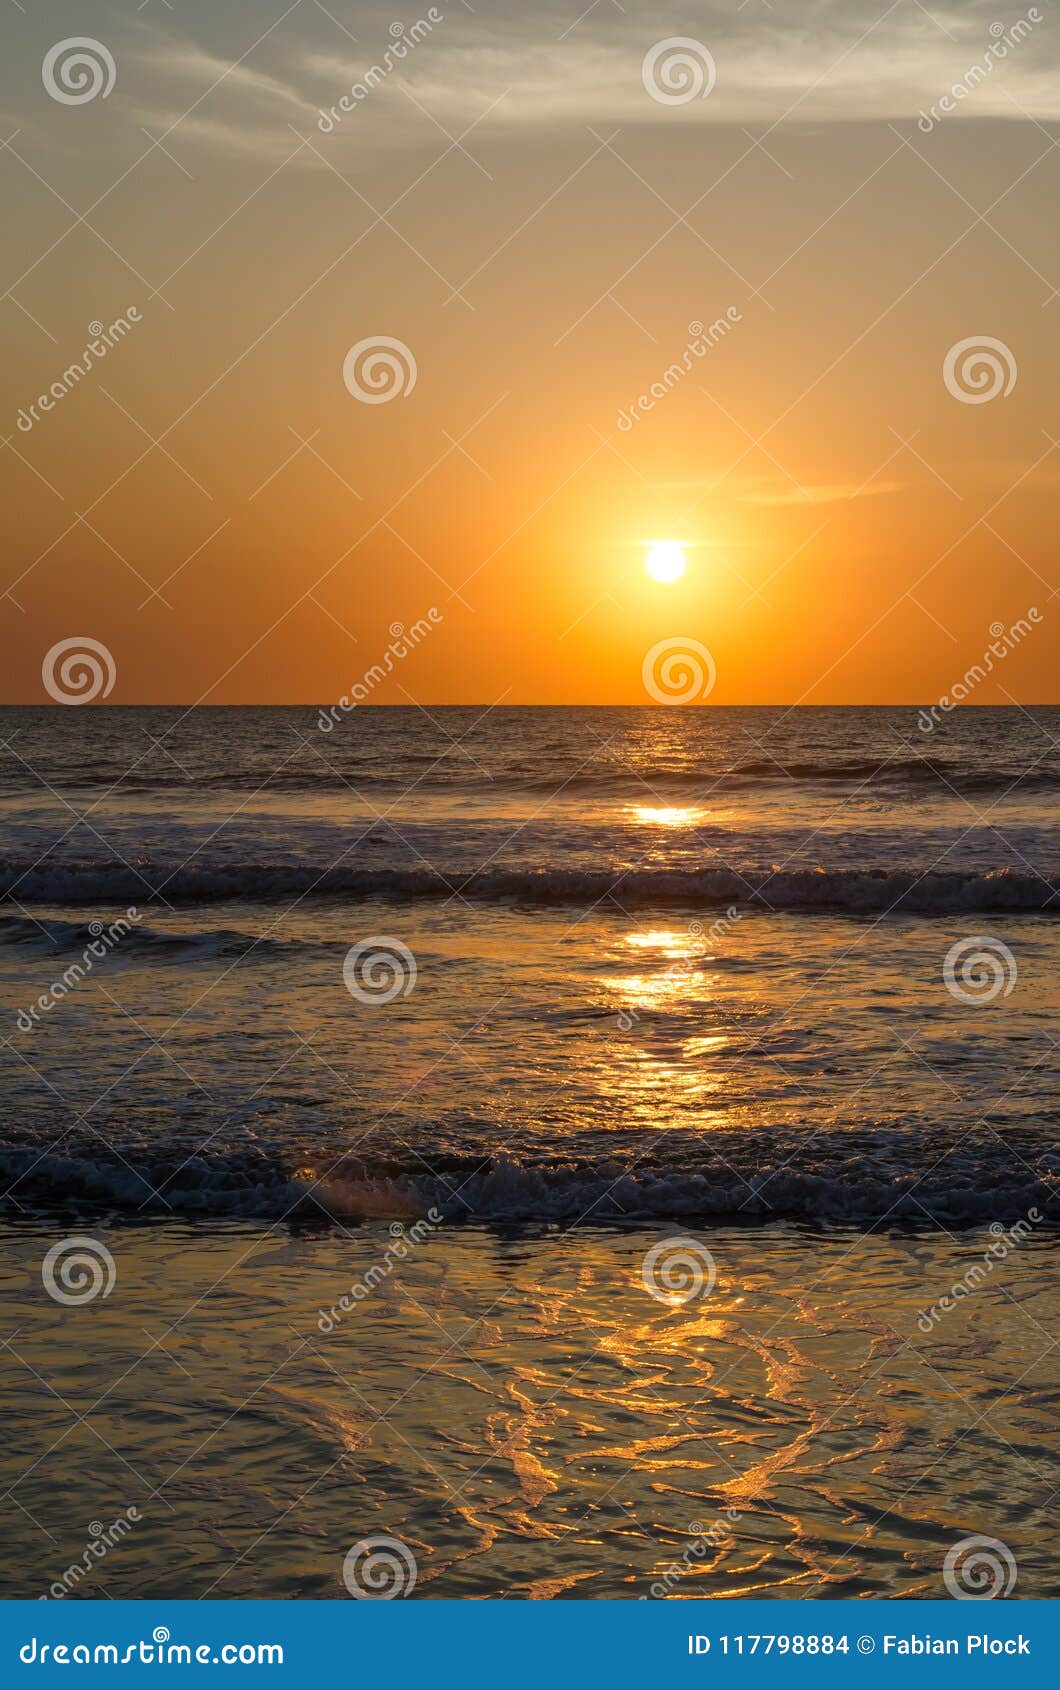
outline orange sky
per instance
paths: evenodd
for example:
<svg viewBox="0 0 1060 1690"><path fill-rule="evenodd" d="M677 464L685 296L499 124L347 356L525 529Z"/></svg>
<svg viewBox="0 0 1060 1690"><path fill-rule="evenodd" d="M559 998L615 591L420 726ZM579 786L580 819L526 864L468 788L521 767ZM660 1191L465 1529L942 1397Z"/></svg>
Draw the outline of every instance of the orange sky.
<svg viewBox="0 0 1060 1690"><path fill-rule="evenodd" d="M133 20L105 11L5 20L13 51L0 168L6 198L5 367L3 700L45 703L40 660L56 641L84 634L114 654L113 703L326 702L341 695L386 651L390 626L440 612L436 628L375 695L377 702L644 703L643 652L666 636L692 636L714 654L717 703L926 701L939 697L988 646L991 629L1038 609L1044 620L975 702L1057 700L1057 376L1057 130L1046 23L929 133L916 120L989 46L989 13L971 5L947 34L904 2L901 12L866 36L856 7L790 8L802 57L785 52L781 20L696 9L694 20L598 12L582 23L550 6L444 18L329 134L318 119L386 48L389 18L374 4L335 10L356 44L317 9L241 5ZM41 86L41 58L59 34L99 34L118 66L107 98L65 105ZM685 30L711 46L718 79L708 98L660 105L645 90L641 65L654 41ZM354 343L382 336L403 342L417 370L409 393L368 405L344 386L343 362ZM954 396L942 376L950 348L985 335L1003 344L1012 387L983 404ZM111 323L132 306L141 320L28 429L17 420L84 350L91 321ZM691 325L726 318L728 329L629 426L618 419L687 355ZM683 581L660 587L643 574L643 542L662 535L690 543Z"/></svg>

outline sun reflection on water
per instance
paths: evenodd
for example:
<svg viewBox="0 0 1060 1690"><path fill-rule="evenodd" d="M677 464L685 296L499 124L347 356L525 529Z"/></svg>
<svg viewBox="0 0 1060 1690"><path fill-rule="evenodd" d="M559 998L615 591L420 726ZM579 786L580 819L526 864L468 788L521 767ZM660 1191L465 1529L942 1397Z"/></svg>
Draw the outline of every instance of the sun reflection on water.
<svg viewBox="0 0 1060 1690"><path fill-rule="evenodd" d="M688 934L673 930L661 929L633 933L625 936L625 944L635 948L658 950L668 957L685 957L693 953Z"/></svg>
<svg viewBox="0 0 1060 1690"><path fill-rule="evenodd" d="M633 819L642 824L669 827L687 827L695 824L702 819L705 812L697 807L655 806L633 806L631 812Z"/></svg>

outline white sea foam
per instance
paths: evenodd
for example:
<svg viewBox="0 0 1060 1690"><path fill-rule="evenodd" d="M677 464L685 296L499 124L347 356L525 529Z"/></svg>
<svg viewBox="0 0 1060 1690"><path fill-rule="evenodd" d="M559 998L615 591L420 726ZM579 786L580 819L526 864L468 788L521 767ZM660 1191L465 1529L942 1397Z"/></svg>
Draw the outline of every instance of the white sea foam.
<svg viewBox="0 0 1060 1690"><path fill-rule="evenodd" d="M701 1166L629 1168L620 1161L531 1163L505 1154L430 1174L428 1158L419 1157L405 1169L383 1166L334 1167L335 1156L287 1173L278 1160L227 1155L193 1155L167 1168L156 1159L139 1173L130 1161L61 1154L40 1145L0 1145L0 1175L22 1211L78 1214L101 1211L192 1217L276 1219L311 1214L339 1219L424 1216L436 1209L448 1222L497 1222L623 1224L647 1221L800 1220L861 1225L871 1222L966 1225L1024 1213L1034 1203L1050 1224L1060 1224L1060 1159L1043 1147L1012 1159L994 1140L963 1146L932 1171L940 1149L927 1132L917 1142L884 1132L851 1145L794 1134L787 1144L775 1142L767 1157L750 1145L737 1162L729 1139L723 1160L705 1151Z"/></svg>

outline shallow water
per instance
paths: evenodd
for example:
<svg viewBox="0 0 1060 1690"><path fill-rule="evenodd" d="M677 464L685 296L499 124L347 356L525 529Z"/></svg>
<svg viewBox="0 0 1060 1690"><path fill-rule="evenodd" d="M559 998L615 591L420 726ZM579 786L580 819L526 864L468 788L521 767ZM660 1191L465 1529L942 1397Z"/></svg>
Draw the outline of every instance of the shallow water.
<svg viewBox="0 0 1060 1690"><path fill-rule="evenodd" d="M1050 1595L1056 1382L1045 1349L1058 1312L1045 1272L1051 1252L1032 1237L997 1262L984 1283L925 1335L917 1317L982 1260L991 1236L810 1235L782 1227L711 1230L714 1288L682 1305L657 1301L643 1285L644 1254L666 1234L582 1229L532 1237L439 1227L394 1262L392 1228L375 1223L313 1235L257 1228L115 1227L101 1234L116 1264L112 1291L87 1306L61 1308L43 1293L38 1266L51 1232L20 1226L8 1237L6 1300L16 1332L4 1374L5 1423L18 1427L2 1594L41 1595L80 1557L93 1532L137 1508L131 1532L72 1587L77 1596L341 1597L345 1552L367 1535L395 1536L415 1554L419 1597L942 1596L945 1552L971 1534L1001 1539L1018 1563L1018 1595ZM375 1265L380 1274L343 1315L335 1305Z"/></svg>

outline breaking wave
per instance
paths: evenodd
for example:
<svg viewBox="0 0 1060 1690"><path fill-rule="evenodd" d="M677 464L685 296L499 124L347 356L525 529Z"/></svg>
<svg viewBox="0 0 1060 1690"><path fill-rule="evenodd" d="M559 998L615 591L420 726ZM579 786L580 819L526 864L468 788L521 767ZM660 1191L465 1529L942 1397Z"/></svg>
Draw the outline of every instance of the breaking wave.
<svg viewBox="0 0 1060 1690"><path fill-rule="evenodd" d="M124 770L107 761L79 763L73 780L61 764L43 766L42 774L86 790L119 786L124 794L161 792L350 793L351 788L385 794L413 789L433 792L552 795L569 799L584 796L641 800L646 791L684 797L729 791L737 793L788 785L865 788L894 795L1042 793L1060 791L1060 764L1041 761L1023 767L1017 762L974 763L957 758L873 755L858 757L751 757L729 762L651 761L598 762L587 768L584 749L562 745L522 759L508 747L500 758L484 749L471 770L452 755L427 749L418 755L403 745L398 761L358 754L336 764L294 757L278 768L266 763L171 766ZM24 771L0 769L0 791L24 788Z"/></svg>
<svg viewBox="0 0 1060 1690"><path fill-rule="evenodd" d="M1043 1220L1060 1223L1060 1152L1024 1143L1017 1158L994 1136L941 1153L928 1134L914 1146L906 1135L804 1136L740 1152L729 1139L722 1157L705 1147L698 1165L663 1166L569 1159L535 1163L505 1155L439 1158L433 1170L422 1156L407 1165L327 1159L287 1169L278 1157L238 1152L147 1160L141 1167L89 1151L68 1153L25 1144L0 1146L0 1168L7 1193L0 1205L18 1212L279 1220L414 1219L435 1210L449 1223L631 1224L658 1222L802 1220L861 1226L877 1223L969 1225L1020 1218L1035 1208Z"/></svg>
<svg viewBox="0 0 1060 1690"><path fill-rule="evenodd" d="M397 901L459 897L475 902L543 906L615 901L625 908L750 906L788 912L832 911L852 915L895 913L927 916L967 913L1060 914L1060 879L1009 867L986 872L907 868L902 869L723 867L697 869L546 868L430 869L256 863L173 865L142 863L131 867L117 861L0 861L0 899L17 899L19 903L77 904L218 901L264 902L310 897Z"/></svg>

